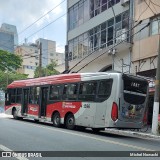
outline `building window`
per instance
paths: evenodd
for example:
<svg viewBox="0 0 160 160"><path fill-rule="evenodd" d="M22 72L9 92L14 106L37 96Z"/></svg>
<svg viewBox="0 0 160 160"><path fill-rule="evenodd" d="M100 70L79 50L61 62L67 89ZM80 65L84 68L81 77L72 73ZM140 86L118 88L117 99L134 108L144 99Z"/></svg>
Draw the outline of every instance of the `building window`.
<svg viewBox="0 0 160 160"><path fill-rule="evenodd" d="M79 2L74 5L70 8L68 10L68 30L71 30L75 28L92 18L98 15L102 12L108 9L116 4L120 2L120 0L80 0Z"/></svg>
<svg viewBox="0 0 160 160"><path fill-rule="evenodd" d="M115 43L120 43L120 41L124 40L128 41L128 39L126 39L128 36L128 32L127 31L129 27L129 19L128 14L129 16L129 11L127 11L117 16L116 17L115 31L114 28L114 20L113 18L99 25L84 33L73 39L68 42L69 46L69 61L79 58L82 58L87 55L95 51L105 47L109 46L113 44L113 40L116 35L116 38ZM120 35L119 37L117 36Z"/></svg>
<svg viewBox="0 0 160 160"><path fill-rule="evenodd" d="M160 23L159 25L160 21L160 17L156 17L155 18L151 20L151 24L150 35L155 35L159 33L160 27ZM156 19L158 18L158 20Z"/></svg>

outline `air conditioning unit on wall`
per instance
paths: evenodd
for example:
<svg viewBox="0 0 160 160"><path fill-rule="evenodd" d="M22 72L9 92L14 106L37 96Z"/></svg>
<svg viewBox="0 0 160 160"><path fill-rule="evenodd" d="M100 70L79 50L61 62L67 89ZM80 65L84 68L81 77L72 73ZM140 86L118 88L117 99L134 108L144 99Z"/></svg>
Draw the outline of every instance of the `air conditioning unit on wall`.
<svg viewBox="0 0 160 160"><path fill-rule="evenodd" d="M127 41L127 30L125 29L120 29L122 30L118 30L116 33L116 43L120 43L122 41Z"/></svg>
<svg viewBox="0 0 160 160"><path fill-rule="evenodd" d="M121 0L121 5L124 6L128 5L129 4L129 0Z"/></svg>

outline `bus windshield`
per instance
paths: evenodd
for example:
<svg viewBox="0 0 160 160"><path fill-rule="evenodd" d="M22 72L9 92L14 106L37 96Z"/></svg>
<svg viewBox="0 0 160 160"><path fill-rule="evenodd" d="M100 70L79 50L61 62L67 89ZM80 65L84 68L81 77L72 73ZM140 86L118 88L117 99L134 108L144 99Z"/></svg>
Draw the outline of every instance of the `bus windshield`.
<svg viewBox="0 0 160 160"><path fill-rule="evenodd" d="M139 104L143 104L146 98L147 91L148 87L148 83L147 80L143 79L139 77L135 77L130 75L123 75L123 79L124 93L124 98L126 102L137 105Z"/></svg>

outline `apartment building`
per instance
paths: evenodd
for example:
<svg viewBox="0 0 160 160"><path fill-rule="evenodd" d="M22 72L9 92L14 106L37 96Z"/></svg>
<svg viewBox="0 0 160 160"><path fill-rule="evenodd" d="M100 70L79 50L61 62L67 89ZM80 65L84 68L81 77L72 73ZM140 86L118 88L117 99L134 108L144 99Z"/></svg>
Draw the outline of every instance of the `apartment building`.
<svg viewBox="0 0 160 160"><path fill-rule="evenodd" d="M53 61L55 61L58 65L64 63L64 53L62 53L56 52L56 41L54 41L46 39L45 39L40 38L36 40L36 44L40 44L41 42L42 48L42 66L44 67L51 63Z"/></svg>
<svg viewBox="0 0 160 160"><path fill-rule="evenodd" d="M3 30L3 31L12 33L14 37L14 46L17 46L18 44L18 35L16 26L10 24L4 23L1 25L1 30Z"/></svg>
<svg viewBox="0 0 160 160"><path fill-rule="evenodd" d="M68 66L69 70L71 68L80 61L82 61L77 66L73 68L71 72L88 72L105 71L113 69L114 70L126 72L130 72L130 60L131 56L130 49L129 37L130 31L129 33L130 15L130 9L129 0L110 0L112 1L104 0L67 0L67 34L68 56L69 61ZM59 70L60 72L64 70L64 66L59 66Z"/></svg>
<svg viewBox="0 0 160 160"><path fill-rule="evenodd" d="M34 77L34 72L37 66L39 66L39 50L36 44L24 44L20 46L18 46L15 50L15 54L19 55L21 56L23 60L22 65L23 66L16 71L23 74L27 74L29 79Z"/></svg>
<svg viewBox="0 0 160 160"><path fill-rule="evenodd" d="M138 75L140 75L153 78L154 79L156 75L157 61L158 56L157 56L160 49L159 46L160 36L159 36L160 16L160 1L158 0L151 0L153 1L147 0L136 0L135 3L134 9L135 17L134 15L136 25L137 21L143 20L142 21L141 25L137 25L139 26L134 29L134 32L137 32L143 27L147 24L150 23L150 25L134 36L134 41L132 59L133 66L132 68L132 72Z"/></svg>
<svg viewBox="0 0 160 160"><path fill-rule="evenodd" d="M0 28L0 49L3 50L7 51L11 53L14 53L14 49L15 47L18 43L18 36L16 26L4 23L3 23Z"/></svg>
<svg viewBox="0 0 160 160"><path fill-rule="evenodd" d="M23 68L18 69L18 72L21 73L28 74L28 78L33 78L34 76L34 72L37 66L38 67L39 65L40 59L40 48L39 44L41 43L41 49L42 55L41 57L42 67L46 67L48 65L53 61L57 63L57 65L64 64L64 53L62 53L56 52L56 42L54 41L49 40L40 38L41 39L36 40L36 42L34 43L27 44L26 42L25 44L18 46L15 50L15 52L16 54L21 56L23 60L22 67Z"/></svg>

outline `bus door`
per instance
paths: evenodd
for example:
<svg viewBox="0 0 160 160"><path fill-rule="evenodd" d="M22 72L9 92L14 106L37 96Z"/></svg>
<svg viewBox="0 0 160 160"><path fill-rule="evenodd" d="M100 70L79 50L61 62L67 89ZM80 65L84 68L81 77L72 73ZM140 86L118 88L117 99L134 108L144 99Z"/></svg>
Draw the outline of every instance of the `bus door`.
<svg viewBox="0 0 160 160"><path fill-rule="evenodd" d="M28 106L29 92L29 88L25 88L27 89L23 89L22 96L22 107L21 111L22 115L27 114L28 110Z"/></svg>
<svg viewBox="0 0 160 160"><path fill-rule="evenodd" d="M40 104L39 117L45 117L46 115L46 111L48 96L48 87L43 87L41 88L40 99Z"/></svg>

